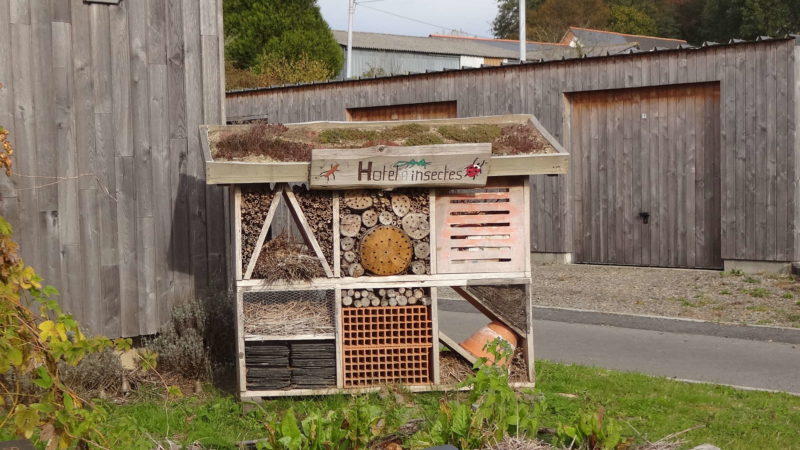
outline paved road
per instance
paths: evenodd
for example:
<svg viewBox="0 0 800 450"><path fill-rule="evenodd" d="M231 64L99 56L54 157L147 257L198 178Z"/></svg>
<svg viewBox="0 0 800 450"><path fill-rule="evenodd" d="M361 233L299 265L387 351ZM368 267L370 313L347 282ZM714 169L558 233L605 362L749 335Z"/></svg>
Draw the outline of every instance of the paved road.
<svg viewBox="0 0 800 450"><path fill-rule="evenodd" d="M616 370L633 371L688 380L718 383L752 388L784 391L800 394L800 345L706 336L547 321L534 321L535 358L559 362L597 366ZM440 327L453 339L460 342L489 321L479 313L454 312L441 310L440 315Z"/></svg>

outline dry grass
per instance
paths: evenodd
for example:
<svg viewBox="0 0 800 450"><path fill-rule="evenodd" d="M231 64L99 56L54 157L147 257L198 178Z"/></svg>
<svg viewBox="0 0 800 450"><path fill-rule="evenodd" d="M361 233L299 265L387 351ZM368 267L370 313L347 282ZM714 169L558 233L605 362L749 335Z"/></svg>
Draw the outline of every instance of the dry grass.
<svg viewBox="0 0 800 450"><path fill-rule="evenodd" d="M319 334L334 333L333 316L325 303L308 299L287 299L279 302L251 301L244 302L243 309L245 320L244 328L246 334L277 335Z"/></svg>
<svg viewBox="0 0 800 450"><path fill-rule="evenodd" d="M508 155L537 153L545 153L549 144L532 125L515 125L502 128L502 132L501 136L493 140L492 150L492 154Z"/></svg>
<svg viewBox="0 0 800 450"><path fill-rule="evenodd" d="M263 279L270 283L281 281L309 281L315 278L324 276L325 274L320 261L316 256L312 256L303 244L295 242L288 234L283 234L268 242L264 245L254 268L253 278Z"/></svg>
<svg viewBox="0 0 800 450"><path fill-rule="evenodd" d="M363 148L377 145L398 146L449 144L463 142L492 143L492 153L499 155L542 153L553 151L546 139L532 125L495 125L481 124L458 126L442 126L435 128L414 123L381 129L333 128L324 130L318 133L309 128L302 127L289 129L281 124L256 123L246 128L235 131L224 131L213 145L212 151L214 158L228 160L240 160L254 158L263 158L274 161L310 161L311 148Z"/></svg>
<svg viewBox="0 0 800 450"><path fill-rule="evenodd" d="M275 161L310 161L312 147L310 143L291 140L282 137L289 129L281 124L257 123L243 130L223 133L214 147L214 157L229 160L239 160L253 156L267 157Z"/></svg>
<svg viewBox="0 0 800 450"><path fill-rule="evenodd" d="M463 381L474 372L473 371L470 365L460 357L451 351L440 353L440 374L441 384L446 385L454 385Z"/></svg>
<svg viewBox="0 0 800 450"><path fill-rule="evenodd" d="M547 450L553 448L545 442L517 437L506 437L500 442L483 448L486 450Z"/></svg>

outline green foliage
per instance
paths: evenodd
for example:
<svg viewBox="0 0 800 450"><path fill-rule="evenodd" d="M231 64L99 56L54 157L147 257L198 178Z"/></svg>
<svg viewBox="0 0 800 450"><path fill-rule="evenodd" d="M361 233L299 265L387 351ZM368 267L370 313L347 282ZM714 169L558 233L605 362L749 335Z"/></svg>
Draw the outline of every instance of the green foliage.
<svg viewBox="0 0 800 450"><path fill-rule="evenodd" d="M304 54L293 60L282 58L259 58L255 67L242 69L235 67L230 61L226 61L226 89L230 90L273 86L275 85L305 83L328 80L334 73L321 61L312 59Z"/></svg>
<svg viewBox="0 0 800 450"><path fill-rule="evenodd" d="M477 371L458 386L472 388L466 401L441 401L438 412L428 429L415 435L412 441L415 446L432 446L450 444L463 448L482 448L487 444L502 441L505 436L526 436L532 438L536 437L542 412L545 406L542 397L530 391L519 393L509 386L509 376L507 367L502 365L510 361L514 351L506 341L498 338L486 345L485 349L494 357L496 364L489 365L486 358L481 358L474 364Z"/></svg>
<svg viewBox="0 0 800 450"><path fill-rule="evenodd" d="M199 301L195 299L190 299L175 305L172 310L171 320L161 328L158 335L151 340L145 342L147 349L151 350L151 358L145 357L141 359L156 368L149 359L157 356L157 365L160 370L179 374L190 379L199 379L204 378L210 373L210 366L207 349L207 345L204 339L207 317Z"/></svg>
<svg viewBox="0 0 800 450"><path fill-rule="evenodd" d="M328 129L320 132L318 138L321 143L334 144L342 144L355 141L365 141L377 139L378 133L373 130L364 130L352 128L338 128L334 129Z"/></svg>
<svg viewBox="0 0 800 450"><path fill-rule="evenodd" d="M368 78L381 77L389 75L387 71L381 67L376 67L370 66L369 70L365 71L361 76L363 78Z"/></svg>
<svg viewBox="0 0 800 450"><path fill-rule="evenodd" d="M473 143L480 143L491 142L500 137L502 130L499 126L490 124L478 124L480 125L463 126L440 126L437 130L441 135L447 139L458 142Z"/></svg>
<svg viewBox="0 0 800 450"><path fill-rule="evenodd" d="M125 340L112 341L104 337L87 338L83 335L77 322L72 316L63 312L55 299L59 292L51 286L43 287L39 276L18 257L16 244L11 240L12 228L4 218L0 217L0 430L12 429L14 434L33 439L49 448L66 448L81 441L99 445L105 440L97 428L108 414L104 408L96 407L81 397L63 381L61 374L62 365L75 366L88 356L112 348L123 349L129 347L131 341Z"/></svg>
<svg viewBox="0 0 800 450"><path fill-rule="evenodd" d="M620 5L610 5L611 19L610 29L616 32L639 35L652 36L657 35L658 31L658 27L655 20L644 12L632 6Z"/></svg>
<svg viewBox="0 0 800 450"><path fill-rule="evenodd" d="M492 33L496 38L511 39L519 39L519 0L497 0L498 6L498 10L497 15L492 23ZM526 8L526 12L538 7L544 0L526 0L525 4Z"/></svg>
<svg viewBox="0 0 800 450"><path fill-rule="evenodd" d="M605 410L601 407L595 412L586 412L580 415L577 423L573 425L560 425L557 429L556 441L570 449L577 448L591 450L607 450L627 448L632 442L632 438L622 437L622 426L616 421L605 415Z"/></svg>
<svg viewBox="0 0 800 450"><path fill-rule="evenodd" d="M800 30L800 0L581 0L570 2L555 0L527 1L528 38L544 41L558 41L570 26L575 26L633 34L685 39L691 43L698 44L704 41L726 42L733 38L752 39L760 35L778 36ZM498 0L498 12L492 24L494 36L506 38L517 38L517 0Z"/></svg>
<svg viewBox="0 0 800 450"><path fill-rule="evenodd" d="M257 443L257 448L272 450L290 450L309 449L314 450L367 448L371 440L383 433L386 423L385 417L388 413L378 404L371 403L369 396L359 396L352 399L345 408L329 409L315 408L309 411L302 420L298 420L293 408L289 408L279 421L275 412L268 411L261 405L257 405L265 416L265 425L268 435L266 439Z"/></svg>
<svg viewBox="0 0 800 450"><path fill-rule="evenodd" d="M604 0L576 0L568 2L561 0L545 0L540 6L530 12L526 20L527 28L527 34L531 39L546 42L558 42L570 26L600 29L607 29L610 23L610 11Z"/></svg>
<svg viewBox="0 0 800 450"><path fill-rule="evenodd" d="M238 69L261 67L265 60L283 60L292 63L303 57L322 62L329 73L334 74L340 70L343 62L343 53L322 16L315 0L223 0L226 57Z"/></svg>
<svg viewBox="0 0 800 450"><path fill-rule="evenodd" d="M416 134L411 136L406 139L404 145L408 146L431 145L443 144L444 142L439 136L433 133L428 132Z"/></svg>
<svg viewBox="0 0 800 450"><path fill-rule="evenodd" d="M751 296L757 298L764 298L768 296L769 296L770 292L768 289L762 287L758 287L758 288L749 289L744 291L747 293Z"/></svg>

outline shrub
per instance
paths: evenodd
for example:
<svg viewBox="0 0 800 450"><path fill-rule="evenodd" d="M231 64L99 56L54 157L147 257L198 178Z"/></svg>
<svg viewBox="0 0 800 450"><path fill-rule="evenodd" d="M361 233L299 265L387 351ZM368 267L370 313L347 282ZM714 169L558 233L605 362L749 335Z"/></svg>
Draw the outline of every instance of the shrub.
<svg viewBox="0 0 800 450"><path fill-rule="evenodd" d="M109 349L88 355L75 366L71 366L62 363L61 370L64 383L79 392L92 397L107 393L115 393L120 391L123 374L123 368L118 354Z"/></svg>
<svg viewBox="0 0 800 450"><path fill-rule="evenodd" d="M160 331L156 337L146 342L146 348L157 353L158 367L160 371L167 371L179 374L190 379L199 379L206 378L210 373L210 364L204 336L206 329L206 315L199 301L195 299L190 299L173 306L171 320Z"/></svg>

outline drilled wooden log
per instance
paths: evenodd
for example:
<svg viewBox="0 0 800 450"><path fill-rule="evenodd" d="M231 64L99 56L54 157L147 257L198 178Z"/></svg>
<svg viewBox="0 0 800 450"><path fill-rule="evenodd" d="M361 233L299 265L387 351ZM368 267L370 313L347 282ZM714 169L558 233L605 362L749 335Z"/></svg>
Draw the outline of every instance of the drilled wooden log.
<svg viewBox="0 0 800 450"><path fill-rule="evenodd" d="M421 239L427 236L430 232L430 225L426 215L419 213L409 213L402 218L402 227L404 232L413 239Z"/></svg>
<svg viewBox="0 0 800 450"><path fill-rule="evenodd" d="M416 241L414 244L414 254L417 259L427 259L430 254L430 243L423 241Z"/></svg>
<svg viewBox="0 0 800 450"><path fill-rule="evenodd" d="M346 191L343 200L345 205L350 208L357 211L364 210L371 207L373 204L373 197L364 191Z"/></svg>
<svg viewBox="0 0 800 450"><path fill-rule="evenodd" d="M349 275L352 277L360 277L364 275L364 270L361 264L355 263L348 268Z"/></svg>
<svg viewBox="0 0 800 450"><path fill-rule="evenodd" d="M403 217L410 211L411 207L411 199L407 195L401 194L393 194L391 197L391 204L393 212L399 217Z"/></svg>
<svg viewBox="0 0 800 450"><path fill-rule="evenodd" d="M353 263L356 260L356 256L355 252L351 251L345 251L343 254L343 259L349 263Z"/></svg>
<svg viewBox="0 0 800 450"><path fill-rule="evenodd" d="M355 237L359 234L361 227L361 216L354 214L346 214L341 216L340 223L340 231L343 236L350 237Z"/></svg>
<svg viewBox="0 0 800 450"><path fill-rule="evenodd" d="M368 209L363 212L361 216L363 225L368 228L374 227L378 221L378 213L373 209Z"/></svg>
<svg viewBox="0 0 800 450"><path fill-rule="evenodd" d="M346 251L351 250L353 250L355 245L355 239L352 237L342 237L340 240L340 245L342 250Z"/></svg>
<svg viewBox="0 0 800 450"><path fill-rule="evenodd" d="M418 275L422 275L426 274L427 270L427 267L424 261L418 260L416 260L411 263L411 270L413 274Z"/></svg>
<svg viewBox="0 0 800 450"><path fill-rule="evenodd" d="M379 214L379 222L383 225L392 225L396 222L395 218L396 216L390 212L385 210Z"/></svg>

